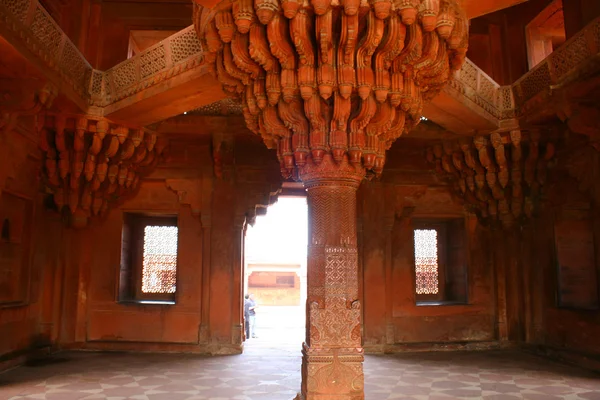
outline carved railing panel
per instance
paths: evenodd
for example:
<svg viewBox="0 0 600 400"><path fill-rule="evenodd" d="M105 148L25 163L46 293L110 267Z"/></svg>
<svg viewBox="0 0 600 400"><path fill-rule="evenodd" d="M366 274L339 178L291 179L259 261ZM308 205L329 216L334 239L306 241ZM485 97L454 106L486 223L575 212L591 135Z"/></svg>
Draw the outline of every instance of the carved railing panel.
<svg viewBox="0 0 600 400"><path fill-rule="evenodd" d="M192 26L180 31L131 58L115 66L103 73L103 84L101 85L104 90L97 105L107 105L132 95L203 64L204 60L202 47L196 35L194 28Z"/></svg>
<svg viewBox="0 0 600 400"><path fill-rule="evenodd" d="M466 59L462 68L454 74L454 78L449 83L449 87L454 89L480 107L488 114L499 120L509 118L513 115L514 103L510 87L504 87L499 85L495 81L468 59Z"/></svg>
<svg viewBox="0 0 600 400"><path fill-rule="evenodd" d="M83 99L89 98L89 85L92 75L92 68L85 58L40 3L36 0L0 0L0 20L5 30L20 38L23 45L32 53L37 56L48 69L56 73Z"/></svg>
<svg viewBox="0 0 600 400"><path fill-rule="evenodd" d="M78 98L76 103L81 105L86 104L103 107L198 66L203 63L203 50L192 26L180 31L141 53L115 66L107 71L101 71L94 69L40 3L36 0L0 0L0 19L4 29L8 30L32 53L38 58L44 67L58 74L61 80L73 89Z"/></svg>
<svg viewBox="0 0 600 400"><path fill-rule="evenodd" d="M553 52L544 60L515 82L512 86L516 103L515 108L520 111L527 101L539 94L548 91L552 85L558 84L572 76L574 72L590 58L600 53L600 18L597 18Z"/></svg>

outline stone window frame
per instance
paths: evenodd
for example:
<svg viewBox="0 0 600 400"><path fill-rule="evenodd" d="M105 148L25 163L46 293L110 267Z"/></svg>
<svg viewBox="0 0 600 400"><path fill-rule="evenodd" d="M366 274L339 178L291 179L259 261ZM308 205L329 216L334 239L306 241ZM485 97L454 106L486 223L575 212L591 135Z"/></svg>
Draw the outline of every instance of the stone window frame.
<svg viewBox="0 0 600 400"><path fill-rule="evenodd" d="M415 305L420 306L453 305L463 305L468 304L469 274L468 240L466 230L466 223L464 217L457 217L455 218L413 219L412 224L412 261L413 293L415 297ZM416 294L416 267L414 235L414 231L419 229L435 229L437 233L438 267L438 294ZM449 252L451 247L449 242L451 235L461 235L463 240L461 250L464 261L461 265L454 265L450 259ZM459 275L464 282L462 296L449 289L452 279L456 279Z"/></svg>
<svg viewBox="0 0 600 400"><path fill-rule="evenodd" d="M153 304L172 305L176 304L179 278L179 269L176 273L176 289L174 293L142 293L143 270L144 230L146 226L176 226L180 230L178 214L174 213L156 214L158 213L128 212L123 212L123 220L121 242L121 256L118 283L118 302L123 303ZM178 234L178 244L177 251L179 260L180 247Z"/></svg>

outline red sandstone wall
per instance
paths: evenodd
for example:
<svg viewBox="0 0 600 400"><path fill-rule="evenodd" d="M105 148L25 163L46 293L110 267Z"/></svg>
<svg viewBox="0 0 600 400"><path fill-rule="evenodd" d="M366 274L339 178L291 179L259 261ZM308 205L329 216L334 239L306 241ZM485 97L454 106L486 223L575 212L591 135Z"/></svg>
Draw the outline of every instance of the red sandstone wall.
<svg viewBox="0 0 600 400"><path fill-rule="evenodd" d="M212 180L212 171L207 142L180 141L172 144L168 163L159 168L142 182L139 192L132 199L125 201L119 209L112 210L105 219L93 222L91 226L83 230L72 232L69 243L70 252L68 277L65 304L65 317L63 342L65 346L112 348L118 347L120 342L133 342L139 345L132 348L144 348L142 343L183 344L198 344L202 314L203 232L201 219L202 199L197 195L203 190L203 179ZM178 255L178 279L175 305L147 305L118 303L118 282L121 254L121 236L124 212L138 212L164 214L177 214L179 230Z"/></svg>
<svg viewBox="0 0 600 400"><path fill-rule="evenodd" d="M0 239L0 361L24 354L31 348L47 347L54 344L59 336L58 323L60 319L60 296L63 265L60 258L63 233L60 216L45 210L42 196L39 192L39 177L38 173L41 163L41 152L38 147L38 141L33 118L23 117L18 119L13 129L9 126L0 131L0 227L6 219L10 221L10 240ZM0 370L5 365L0 364Z"/></svg>
<svg viewBox="0 0 600 400"><path fill-rule="evenodd" d="M547 207L535 223L534 234L523 245L531 245L536 257L529 267L530 274L537 274L536 279L532 279L527 286L531 297L524 302L526 306L530 303L531 317L528 321L528 343L545 345L558 350L564 349L578 353L600 355L600 309L589 310L561 307L557 294L561 288L558 282L558 266L554 227L565 209L583 209L591 215L595 248L596 281L588 280L580 283L586 286L595 286L596 290L600 289L600 233L600 220L597 206L593 203L588 195L578 191L577 184L572 181L568 183L564 181L554 187L556 193L551 193L549 203L555 207ZM590 165L590 171L600 169L600 163L594 166ZM573 266L577 265L581 260L573 259ZM564 198L557 201L557 195Z"/></svg>
<svg viewBox="0 0 600 400"><path fill-rule="evenodd" d="M254 159L245 156L257 143L242 143L236 151L233 142L221 144L223 178L214 177L209 137L205 136L192 139L172 140L167 161L142 182L139 192L117 209L111 211L106 218L81 231L73 231L68 243L69 253L65 298L62 344L66 347L97 349L125 349L159 351L235 352L240 350L242 334L242 269L243 229L245 221L253 216L255 204L267 204L271 187L269 180L276 176L279 185L278 167L270 157ZM178 275L176 305L156 305L124 304L117 302L123 212L177 213L179 220ZM238 167L234 168L234 154L239 154L235 162Z"/></svg>
<svg viewBox="0 0 600 400"><path fill-rule="evenodd" d="M499 83L503 85L511 84L518 79L529 70L528 64L527 49L525 34L525 26L553 0L530 0L521 4L471 20L470 48L467 55L470 59Z"/></svg>
<svg viewBox="0 0 600 400"><path fill-rule="evenodd" d="M91 254L83 260L85 272L90 274L87 291L87 312L86 341L120 341L182 343L197 343L201 316L201 280L202 276L201 259L202 228L200 219L193 216L189 207L182 207L179 203L176 193L168 189L163 181L147 181L142 184L140 192L133 200L126 202L120 210L113 211L105 222L85 234L87 240L91 241ZM179 234L177 268L177 289L175 305L154 305L120 304L116 302L121 248L121 233L123 222L123 213L127 211L138 211L162 213L176 213L178 217Z"/></svg>
<svg viewBox="0 0 600 400"><path fill-rule="evenodd" d="M401 139L394 144L388 155L388 164L380 182L365 182L359 190L358 203L360 264L363 278L362 287L364 347L373 350L406 346L413 348L422 344L427 347L437 344L492 341L497 339L496 301L494 289L495 277L487 250L489 234L472 216L467 216L461 204L454 200L447 186L435 178L425 158L424 142L412 139ZM415 298L414 269L413 220L437 218L463 218L465 224L468 288L468 305L417 306Z"/></svg>
<svg viewBox="0 0 600 400"><path fill-rule="evenodd" d="M496 315L493 285L494 277L485 253L487 232L478 224L474 217L466 217L461 206L453 202L447 188L434 188L386 185L378 183L366 183L360 190L359 200L361 204L359 215L362 227L359 233L363 276L364 338L365 348L374 350L386 345L426 345L462 342L492 341L496 339ZM413 221L418 218L466 218L466 229L468 277L468 305L416 305L414 275ZM392 201L391 207L385 203Z"/></svg>

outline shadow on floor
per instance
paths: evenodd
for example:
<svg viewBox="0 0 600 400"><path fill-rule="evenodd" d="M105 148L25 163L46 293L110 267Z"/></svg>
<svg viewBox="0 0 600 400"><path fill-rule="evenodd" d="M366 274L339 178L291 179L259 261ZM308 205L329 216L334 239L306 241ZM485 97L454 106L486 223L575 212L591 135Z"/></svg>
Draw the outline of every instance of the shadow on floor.
<svg viewBox="0 0 600 400"><path fill-rule="evenodd" d="M32 367L25 366L0 374L0 400L33 399L110 399L169 400L231 399L248 400L291 400L300 386L300 356L283 353L266 355L250 354L212 357L184 354L156 354L65 352L54 356L58 361ZM533 355L514 351L490 351L486 352L448 352L389 355L367 355L365 363L365 394L367 400L400 399L529 399L552 400L556 399L589 400L600 399L600 380L598 375L573 367L555 363Z"/></svg>

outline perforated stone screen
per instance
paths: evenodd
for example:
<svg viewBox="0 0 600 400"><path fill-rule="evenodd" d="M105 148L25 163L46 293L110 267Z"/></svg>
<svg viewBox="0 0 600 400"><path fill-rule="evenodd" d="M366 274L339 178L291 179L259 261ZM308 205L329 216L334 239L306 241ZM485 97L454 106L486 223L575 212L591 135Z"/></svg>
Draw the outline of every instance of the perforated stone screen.
<svg viewBox="0 0 600 400"><path fill-rule="evenodd" d="M142 293L175 293L176 289L177 255L178 227L174 226L146 226L144 230L143 264L142 277Z"/></svg>
<svg viewBox="0 0 600 400"><path fill-rule="evenodd" d="M414 236L415 258L416 280L416 293L420 295L425 294L437 294L439 290L438 265L438 232L434 229L414 229Z"/></svg>

